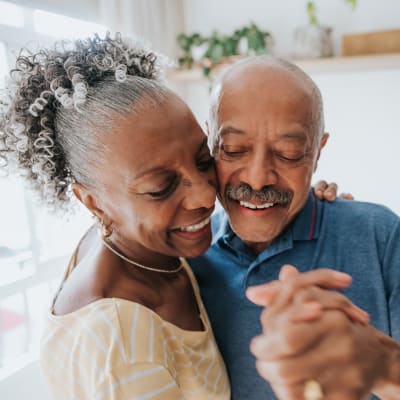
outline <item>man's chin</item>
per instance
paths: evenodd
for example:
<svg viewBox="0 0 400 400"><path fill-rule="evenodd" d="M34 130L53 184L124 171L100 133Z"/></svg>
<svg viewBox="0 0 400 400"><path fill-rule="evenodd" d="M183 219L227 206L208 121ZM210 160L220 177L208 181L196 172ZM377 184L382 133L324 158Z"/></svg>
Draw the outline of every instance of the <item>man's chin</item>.
<svg viewBox="0 0 400 400"><path fill-rule="evenodd" d="M239 238L251 248L264 249L269 246L272 242L279 234L283 230L278 228L274 229L267 228L265 229L259 229L263 227L258 226L253 229L246 227L240 226L241 224L236 224L233 222L231 222L232 229Z"/></svg>

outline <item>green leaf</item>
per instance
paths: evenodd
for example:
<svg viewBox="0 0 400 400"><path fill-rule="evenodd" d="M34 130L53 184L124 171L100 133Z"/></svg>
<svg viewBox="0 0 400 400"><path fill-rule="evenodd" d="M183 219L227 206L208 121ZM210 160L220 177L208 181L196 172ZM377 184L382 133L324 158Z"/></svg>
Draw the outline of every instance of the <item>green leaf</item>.
<svg viewBox="0 0 400 400"><path fill-rule="evenodd" d="M309 19L309 23L312 25L319 25L319 23L316 16L316 7L314 1L308 1L307 6L307 11Z"/></svg>
<svg viewBox="0 0 400 400"><path fill-rule="evenodd" d="M356 7L358 3L358 0L344 0L352 7L353 11Z"/></svg>

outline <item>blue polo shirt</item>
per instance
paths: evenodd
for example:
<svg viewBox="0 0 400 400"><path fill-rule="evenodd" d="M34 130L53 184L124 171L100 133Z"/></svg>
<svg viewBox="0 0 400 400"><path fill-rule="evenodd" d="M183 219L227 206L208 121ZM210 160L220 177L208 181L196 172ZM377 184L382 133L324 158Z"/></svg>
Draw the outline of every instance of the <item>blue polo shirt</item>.
<svg viewBox="0 0 400 400"><path fill-rule="evenodd" d="M310 193L306 205L296 218L272 244L257 256L236 236L230 227L226 214L222 210L213 216L213 242L206 254L190 261L199 283L203 300L207 309L219 347L223 356L230 376L233 400L245 400L276 399L270 387L258 374L255 368L255 360L248 348L252 338L262 332L259 320L261 308L247 300L245 292L248 287L277 279L281 266L286 263L294 264L301 272L319 268L330 268L348 273L353 277L353 285L342 292L351 300L370 314L372 325L400 342L400 219L386 207L354 201L338 200L332 203L319 201Z"/></svg>

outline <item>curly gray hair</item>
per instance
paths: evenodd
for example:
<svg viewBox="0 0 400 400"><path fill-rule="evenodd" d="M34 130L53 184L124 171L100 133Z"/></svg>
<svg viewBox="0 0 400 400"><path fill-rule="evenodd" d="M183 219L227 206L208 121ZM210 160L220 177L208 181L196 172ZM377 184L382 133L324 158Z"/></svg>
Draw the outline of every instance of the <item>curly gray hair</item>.
<svg viewBox="0 0 400 400"><path fill-rule="evenodd" d="M32 188L37 191L41 200L55 210L65 209L71 199L70 192L71 183L75 181L88 185L95 184L93 167L101 152L106 152L99 139L101 134L105 134L116 116L126 114L144 97L155 103L161 103L169 90L161 83L160 75L163 65L163 59L139 45L121 38L119 33L113 38L108 33L103 40L97 35L83 40L57 42L52 49L42 50L35 55L23 50L17 58L15 69L11 70L0 112L0 169L15 170L25 177Z"/></svg>

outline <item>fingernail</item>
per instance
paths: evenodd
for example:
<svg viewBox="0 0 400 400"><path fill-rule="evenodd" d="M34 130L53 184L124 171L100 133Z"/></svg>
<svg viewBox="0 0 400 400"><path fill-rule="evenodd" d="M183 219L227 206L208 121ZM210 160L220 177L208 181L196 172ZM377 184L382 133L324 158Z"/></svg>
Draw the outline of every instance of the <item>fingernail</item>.
<svg viewBox="0 0 400 400"><path fill-rule="evenodd" d="M335 274L336 278L344 282L350 282L352 281L352 277L349 274L341 272L336 271Z"/></svg>

